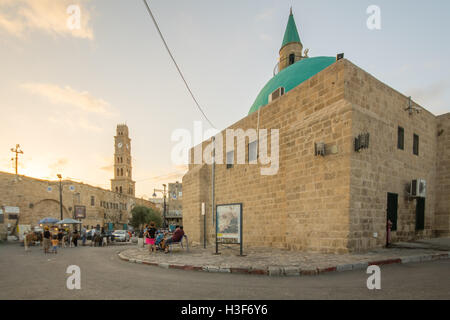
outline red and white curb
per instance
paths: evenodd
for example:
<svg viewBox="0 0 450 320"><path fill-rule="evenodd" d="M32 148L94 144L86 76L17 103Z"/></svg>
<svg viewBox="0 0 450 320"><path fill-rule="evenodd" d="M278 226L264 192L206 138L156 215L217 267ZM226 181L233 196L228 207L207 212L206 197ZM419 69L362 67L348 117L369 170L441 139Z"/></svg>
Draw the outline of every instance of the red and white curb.
<svg viewBox="0 0 450 320"><path fill-rule="evenodd" d="M297 276L316 275L333 272L341 272L345 271L365 269L370 265L375 265L404 264L418 262L434 261L448 259L450 256L450 252L446 252L444 253L438 253L423 255L410 256L399 258L393 258L382 260L367 262L362 262L350 264L343 264L334 266L317 268L303 269L297 266L287 266L283 267L277 266L270 266L265 269L249 267L238 267L205 265L191 265L175 264L151 262L149 261L129 258L122 253L117 254L120 259L131 263L146 264L146 265L155 266L167 269L176 269L217 273L232 273L277 276Z"/></svg>

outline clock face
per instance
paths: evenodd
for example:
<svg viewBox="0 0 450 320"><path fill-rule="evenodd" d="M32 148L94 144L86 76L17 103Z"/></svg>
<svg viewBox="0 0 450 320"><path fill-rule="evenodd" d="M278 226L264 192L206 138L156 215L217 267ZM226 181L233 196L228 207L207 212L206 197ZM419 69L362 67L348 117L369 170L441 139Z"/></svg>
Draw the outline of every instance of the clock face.
<svg viewBox="0 0 450 320"><path fill-rule="evenodd" d="M118 144L119 149L120 147L121 149L123 145L120 141Z"/></svg>

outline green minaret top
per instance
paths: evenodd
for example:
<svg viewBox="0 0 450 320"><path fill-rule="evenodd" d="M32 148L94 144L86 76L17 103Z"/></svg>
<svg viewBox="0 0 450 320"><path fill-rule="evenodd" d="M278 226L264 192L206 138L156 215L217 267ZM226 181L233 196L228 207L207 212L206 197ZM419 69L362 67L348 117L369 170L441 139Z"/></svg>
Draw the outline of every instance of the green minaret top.
<svg viewBox="0 0 450 320"><path fill-rule="evenodd" d="M292 11L292 7L291 6L290 13L290 14L288 22L284 36L283 41L281 48L285 46L286 44L294 42L297 42L301 44L300 38L297 29L294 19Z"/></svg>

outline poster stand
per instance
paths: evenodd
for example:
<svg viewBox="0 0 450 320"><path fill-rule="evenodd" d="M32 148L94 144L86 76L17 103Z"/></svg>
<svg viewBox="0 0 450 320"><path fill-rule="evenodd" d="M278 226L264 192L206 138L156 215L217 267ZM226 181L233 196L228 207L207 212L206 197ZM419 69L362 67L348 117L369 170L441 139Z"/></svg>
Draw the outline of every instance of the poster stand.
<svg viewBox="0 0 450 320"><path fill-rule="evenodd" d="M244 257L243 250L243 216L242 203L234 203L230 204L216 205L216 210L215 214L216 224L215 232L216 238L216 248L215 255L219 255L219 244L236 245L240 246L240 252L238 256ZM225 230L219 230L219 226L221 223L221 216L225 210L228 215L233 214L236 219L236 226L231 223L233 220L229 221L228 220L229 224L225 226L225 229L229 228L236 229L237 227L237 232L229 233L222 232ZM228 242L223 242L223 239L236 239L238 243Z"/></svg>

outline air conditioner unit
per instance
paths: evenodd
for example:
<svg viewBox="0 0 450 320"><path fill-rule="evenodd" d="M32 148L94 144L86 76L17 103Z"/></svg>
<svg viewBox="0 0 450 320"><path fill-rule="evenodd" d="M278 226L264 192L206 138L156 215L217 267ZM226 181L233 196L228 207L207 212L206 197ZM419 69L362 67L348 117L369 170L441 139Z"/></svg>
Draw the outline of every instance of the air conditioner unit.
<svg viewBox="0 0 450 320"><path fill-rule="evenodd" d="M279 87L281 88L278 88L271 93L268 98L269 102L268 100L269 103L285 94L285 90L284 87Z"/></svg>
<svg viewBox="0 0 450 320"><path fill-rule="evenodd" d="M414 179L416 180L412 180L410 190L410 195L414 197L420 197L425 198L426 196L426 181L423 179Z"/></svg>

